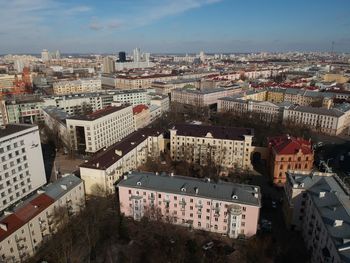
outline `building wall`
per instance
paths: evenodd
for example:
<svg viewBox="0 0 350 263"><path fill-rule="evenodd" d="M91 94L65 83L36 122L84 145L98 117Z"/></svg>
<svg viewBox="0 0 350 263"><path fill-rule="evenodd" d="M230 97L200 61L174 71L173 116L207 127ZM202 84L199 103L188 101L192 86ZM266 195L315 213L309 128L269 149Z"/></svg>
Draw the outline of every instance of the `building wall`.
<svg viewBox="0 0 350 263"><path fill-rule="evenodd" d="M143 111L135 114L134 113L135 130L146 127L151 121L150 109L148 108L143 110L141 110Z"/></svg>
<svg viewBox="0 0 350 263"><path fill-rule="evenodd" d="M53 88L54 94L61 95L63 94L78 93L95 92L101 90L101 80L99 79L78 79L80 80L66 81L61 81L53 83Z"/></svg>
<svg viewBox="0 0 350 263"><path fill-rule="evenodd" d="M293 155L277 154L272 148L270 152L271 153L270 162L270 171L272 178L274 184L280 186L284 185L286 181L286 171L290 170L311 171L313 168L313 164L314 158L313 154L304 154L300 151Z"/></svg>
<svg viewBox="0 0 350 263"><path fill-rule="evenodd" d="M251 156L253 150L252 143L252 136L248 135L244 136L244 140L225 140L207 137L199 137L183 136L177 135L176 130L170 130L170 152L171 158L175 161L181 161L179 160L196 163L202 165L206 165L211 162L212 162L225 168L232 168L237 167L245 169L252 169Z"/></svg>
<svg viewBox="0 0 350 263"><path fill-rule="evenodd" d="M119 199L121 212L127 216L132 217L136 220L140 220L143 216L147 216L152 213L152 209L158 209L165 220L169 220L172 223L192 227L196 229L223 234L227 234L231 237L236 238L240 235L248 237L252 236L256 234L259 215L259 207L241 204L238 202L230 202L188 195L184 192L183 194L176 194L153 190L146 190L141 188L119 187ZM234 208L235 213L231 212Z"/></svg>
<svg viewBox="0 0 350 263"><path fill-rule="evenodd" d="M86 147L85 151L90 153L94 153L103 148L110 146L134 131L135 129L132 110L132 105L92 121L87 120L67 119L67 128L71 140L71 144L74 150L78 150L77 140L76 127L83 127L85 136Z"/></svg>
<svg viewBox="0 0 350 263"><path fill-rule="evenodd" d="M0 184L0 212L20 200L31 192L34 191L46 183L46 178L39 134L38 126L30 127L29 128L19 132L0 138L0 173L1 177Z"/></svg>
<svg viewBox="0 0 350 263"><path fill-rule="evenodd" d="M94 168L80 167L80 171L81 177L85 184L86 194L91 195L97 195L96 190L99 188L112 193L115 191L115 182L119 180L122 175L127 172L137 169L138 167L146 162L148 157L152 157L155 158L159 157L160 153L164 151L165 147L162 133L158 136L153 136L145 137L145 140L138 145L130 151L128 153L118 152L119 157L114 164L106 168L102 168L98 167Z"/></svg>
<svg viewBox="0 0 350 263"><path fill-rule="evenodd" d="M43 245L57 229L62 223L55 218L57 212L60 207L66 207L70 213L75 213L79 211L84 204L85 200L84 186L82 181L77 185L58 198L54 200L54 202L37 215L25 222L21 227L17 229L6 238L0 241L0 258L4 260L4 262L23 262L38 251L41 245ZM36 196L41 196L39 192Z"/></svg>

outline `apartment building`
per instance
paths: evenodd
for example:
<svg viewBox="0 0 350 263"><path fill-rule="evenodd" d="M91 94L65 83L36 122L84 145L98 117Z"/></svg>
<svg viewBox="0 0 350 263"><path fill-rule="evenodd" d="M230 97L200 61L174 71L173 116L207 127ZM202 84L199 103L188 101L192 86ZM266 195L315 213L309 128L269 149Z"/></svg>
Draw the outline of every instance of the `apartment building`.
<svg viewBox="0 0 350 263"><path fill-rule="evenodd" d="M53 83L53 88L54 94L58 95L69 94L83 93L94 92L101 90L101 80L99 79L79 79L77 80L68 80L58 81Z"/></svg>
<svg viewBox="0 0 350 263"><path fill-rule="evenodd" d="M289 108L292 104L282 102L277 104L268 101L246 100L236 97L225 97L218 99L218 104L217 108L218 112L232 112L238 114L247 114L252 113L259 114L263 119L271 121L278 121L282 120L283 116L283 111L285 108Z"/></svg>
<svg viewBox="0 0 350 263"><path fill-rule="evenodd" d="M141 104L134 107L133 108L133 114L135 125L135 129L138 130L138 129L146 127L151 121L151 116L149 107L143 104Z"/></svg>
<svg viewBox="0 0 350 263"><path fill-rule="evenodd" d="M313 169L314 155L311 142L307 140L300 138L293 137L288 135L284 135L282 136L268 138L268 144L270 160L269 161L269 166L271 178L273 182L276 186L283 186L286 181L286 172L289 170L311 171Z"/></svg>
<svg viewBox="0 0 350 263"><path fill-rule="evenodd" d="M36 123L42 120L41 108L45 103L43 99L39 96L33 96L27 95L25 96L18 96L13 99L5 100L7 119L9 123Z"/></svg>
<svg viewBox="0 0 350 263"><path fill-rule="evenodd" d="M132 106L128 105L116 106L109 106L101 110L96 111L90 114L78 116L70 117L66 119L67 129L71 142L72 148L79 152L94 153L117 142L135 130L133 115Z"/></svg>
<svg viewBox="0 0 350 263"><path fill-rule="evenodd" d="M120 209L123 214L136 220L139 220L145 216L152 218L152 213L159 211L164 221L196 229L222 234L226 234L232 238L236 238L240 236L246 237L250 237L256 234L261 202L260 188L257 186L227 183L223 182L214 183L209 180L187 177L170 174L171 175L139 172L133 172L124 176L117 186L119 194Z"/></svg>
<svg viewBox="0 0 350 263"><path fill-rule="evenodd" d="M200 90L188 89L176 89L171 91L171 101L183 104L186 104L201 107L213 105L218 103L219 98L231 96L240 92L242 90L239 88L214 88L212 89L204 89Z"/></svg>
<svg viewBox="0 0 350 263"><path fill-rule="evenodd" d="M199 88L200 86L200 80L199 78L195 78L187 79L181 78L183 79L177 79L171 80L166 82L156 81L152 83L152 88L154 88L156 93L158 94L165 95L169 95L173 89L179 89L185 87L186 85L190 85L196 88Z"/></svg>
<svg viewBox="0 0 350 263"><path fill-rule="evenodd" d="M151 88L153 82L158 81L167 81L177 79L177 76L172 74L163 74L141 75L136 75L106 74L102 74L101 79L103 87L104 86L109 88L124 89L138 89L142 88L144 89Z"/></svg>
<svg viewBox="0 0 350 263"><path fill-rule="evenodd" d="M162 130L147 128L143 128L132 133L120 141L114 144L105 150L95 155L87 162L80 166L80 171L81 177L84 181L85 185L86 193L90 195L99 195L99 188L105 191L114 192L115 188L115 182L121 177L123 173L136 169L141 165L145 163L149 157L154 158L159 158L160 153L164 151L164 139Z"/></svg>
<svg viewBox="0 0 350 263"><path fill-rule="evenodd" d="M284 110L283 115L283 121L285 122L298 124L307 126L315 131L330 135L348 134L349 130L350 122L350 104L344 103L334 107L330 109L324 108L318 108L306 106L298 106L296 105Z"/></svg>
<svg viewBox="0 0 350 263"><path fill-rule="evenodd" d="M170 131L170 154L173 161L186 161L192 163L197 163L201 165L210 165L214 164L222 167L224 174L229 169L235 168L252 169L251 158L253 149L252 144L254 133L253 129L216 126L212 126L188 124L176 124Z"/></svg>
<svg viewBox="0 0 350 263"><path fill-rule="evenodd" d="M307 248L311 255L311 263L328 262L338 263L343 262L350 262L350 241L349 243L350 228L348 222L350 222L349 197L350 191L336 174L326 173L307 173L296 171L292 171L287 174L287 181L285 185L285 197L284 210L287 223L292 229L300 230Z"/></svg>
<svg viewBox="0 0 350 263"><path fill-rule="evenodd" d="M58 212L62 218L63 212L61 209L65 209L67 217L79 211L85 202L85 197L83 181L74 175L67 175L48 185L39 190L33 195L24 200L17 206L0 218L0 262L23 262L33 255L39 250L41 245L45 243L60 225L62 221L58 219Z"/></svg>
<svg viewBox="0 0 350 263"><path fill-rule="evenodd" d="M0 126L7 124L8 122L7 110L6 108L5 101L1 99L1 96L0 99Z"/></svg>
<svg viewBox="0 0 350 263"><path fill-rule="evenodd" d="M170 107L170 105L169 96L165 95L163 95L149 94L150 98L150 104L153 105L159 106L161 108L161 112L163 113L169 111Z"/></svg>
<svg viewBox="0 0 350 263"><path fill-rule="evenodd" d="M45 173L38 126L27 125L23 124L8 124L0 128L0 213L29 194L42 186L46 183L46 178Z"/></svg>

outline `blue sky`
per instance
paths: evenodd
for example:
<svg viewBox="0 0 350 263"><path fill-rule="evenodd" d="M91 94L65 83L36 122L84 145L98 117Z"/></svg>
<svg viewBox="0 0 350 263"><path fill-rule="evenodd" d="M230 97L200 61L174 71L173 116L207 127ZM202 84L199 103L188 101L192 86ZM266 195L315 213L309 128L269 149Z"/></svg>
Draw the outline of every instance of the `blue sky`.
<svg viewBox="0 0 350 263"><path fill-rule="evenodd" d="M244 52L267 51L329 51L334 40L336 51L350 52L350 0L0 0L0 53L36 53L45 48L52 50L58 49L62 52L87 52L106 53L124 50L129 52L136 46L148 52L197 52L201 50L208 52Z"/></svg>

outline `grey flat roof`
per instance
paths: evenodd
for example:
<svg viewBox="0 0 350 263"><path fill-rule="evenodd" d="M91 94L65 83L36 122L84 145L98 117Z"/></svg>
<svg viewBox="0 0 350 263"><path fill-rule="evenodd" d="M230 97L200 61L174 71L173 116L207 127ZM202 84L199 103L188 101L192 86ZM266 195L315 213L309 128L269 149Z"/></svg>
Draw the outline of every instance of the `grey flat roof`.
<svg viewBox="0 0 350 263"><path fill-rule="evenodd" d="M6 127L0 127L0 138L2 138L15 133L26 130L31 128L36 127L36 125L20 124L8 124L4 126Z"/></svg>
<svg viewBox="0 0 350 263"><path fill-rule="evenodd" d="M53 183L51 183L43 187L43 191L45 191L45 194L56 200L74 188L82 182L82 179L79 178L72 174L69 174L59 179ZM65 187L66 189L63 188Z"/></svg>
<svg viewBox="0 0 350 263"><path fill-rule="evenodd" d="M291 107L290 110L294 110L295 111L311 113L316 114L329 116L338 117L342 116L344 114L343 112L339 110L334 108L332 109L323 108L319 108L308 106L293 106L295 107Z"/></svg>
<svg viewBox="0 0 350 263"><path fill-rule="evenodd" d="M240 203L260 207L260 189L258 186L238 184L223 182L217 182L219 183L205 181L204 179L174 175L173 176L165 174L157 175L153 173L141 172L133 172L125 177L128 177L122 180L118 185L118 187L128 187L152 190L163 192L167 192L182 195L198 196L198 197L214 199L236 203ZM182 187L186 189L186 192L182 191ZM232 196L237 196L237 199L233 199ZM254 196L257 192L258 198ZM195 189L199 189L197 194Z"/></svg>

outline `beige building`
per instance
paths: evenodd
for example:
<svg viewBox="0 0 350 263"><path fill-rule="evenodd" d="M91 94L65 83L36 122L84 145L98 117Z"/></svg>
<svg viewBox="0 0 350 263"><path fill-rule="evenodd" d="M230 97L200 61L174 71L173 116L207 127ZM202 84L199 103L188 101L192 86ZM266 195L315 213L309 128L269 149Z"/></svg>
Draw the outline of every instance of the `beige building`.
<svg viewBox="0 0 350 263"><path fill-rule="evenodd" d="M85 203L84 185L82 180L73 175L67 175L48 185L39 190L33 196L29 197L11 211L7 212L0 220L0 262L23 262L33 255L39 250L41 245L44 244L57 229L57 228L63 221L58 219L64 215L62 208L66 212L68 216L78 212Z"/></svg>
<svg viewBox="0 0 350 263"><path fill-rule="evenodd" d="M186 161L192 163L197 163L204 166L213 164L221 166L224 170L221 172L225 173L229 169L235 168L252 169L251 156L253 150L252 141L254 134L253 129L227 127L186 124L182 124L176 125L170 130L170 153L173 161Z"/></svg>
<svg viewBox="0 0 350 263"><path fill-rule="evenodd" d="M126 172L137 169L140 165L144 164L149 157L154 158L159 157L160 153L164 151L164 140L162 132L156 129L144 128L134 132L117 143L94 156L87 162L80 166L80 171L81 177L84 181L87 194L99 195L98 188L100 188L106 191L114 192L115 188L115 182Z"/></svg>
<svg viewBox="0 0 350 263"><path fill-rule="evenodd" d="M305 125L314 130L326 134L331 135L335 135L344 134L348 135L350 124L350 104L346 103L342 104L330 109L324 108L319 108L304 106L293 106L289 108L284 110L283 115L283 122L289 122Z"/></svg>
<svg viewBox="0 0 350 263"><path fill-rule="evenodd" d="M94 153L117 142L135 130L133 115L132 106L128 105L118 106L119 107L110 106L87 115L83 116L69 117L71 118L66 119L67 126L72 148L80 152Z"/></svg>
<svg viewBox="0 0 350 263"><path fill-rule="evenodd" d="M127 75L107 74L103 74L101 77L102 85L108 87L119 89L138 89L142 88L145 89L150 88L152 87L152 83L156 81L167 81L177 79L177 75L167 74L142 75Z"/></svg>
<svg viewBox="0 0 350 263"><path fill-rule="evenodd" d="M213 105L217 103L219 98L231 96L240 92L242 88L214 88L212 89L201 90L187 89L176 89L171 91L171 101L183 104L186 104L201 107Z"/></svg>
<svg viewBox="0 0 350 263"><path fill-rule="evenodd" d="M138 129L146 127L151 121L151 115L149 107L143 104L141 104L134 107L133 108L133 113L135 125L135 129L138 130Z"/></svg>
<svg viewBox="0 0 350 263"><path fill-rule="evenodd" d="M60 81L53 83L53 90L55 95L72 94L83 93L96 92L101 90L101 80L99 79L81 79L77 80L68 80Z"/></svg>
<svg viewBox="0 0 350 263"><path fill-rule="evenodd" d="M285 186L285 195L284 212L287 224L290 228L301 231L305 243L308 250L311 254L311 263L328 262L338 263L350 261L350 244L349 240L350 232L350 228L348 222L350 221L349 200L349 190L342 181L336 174L326 173L307 173L296 171L290 171L287 175L287 182Z"/></svg>

